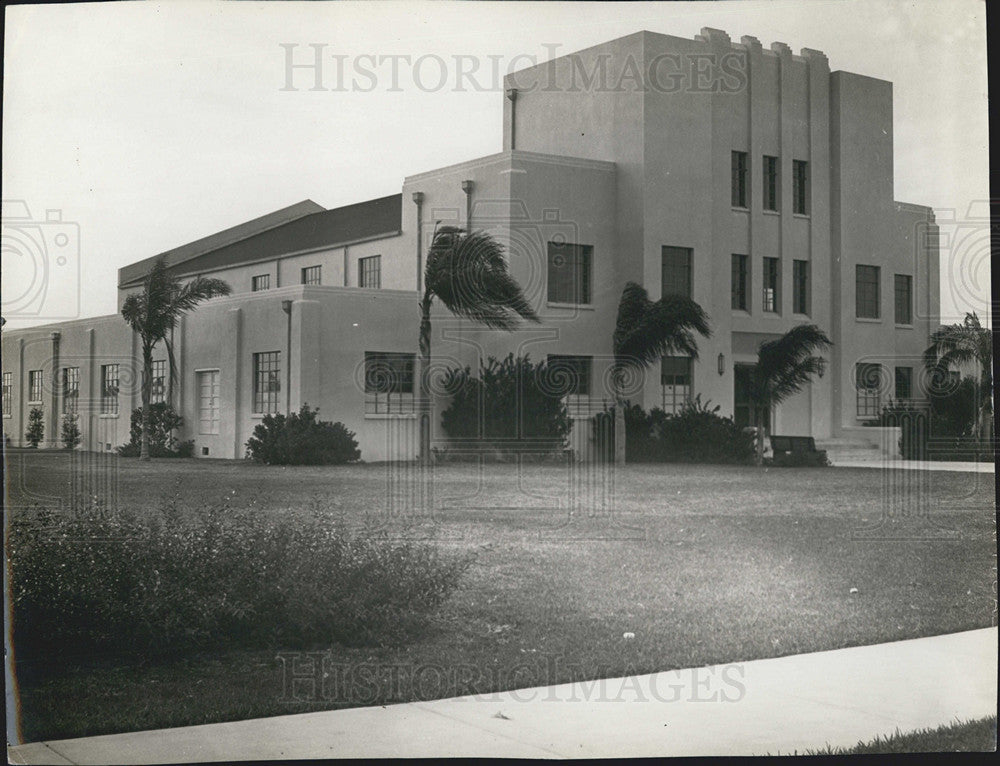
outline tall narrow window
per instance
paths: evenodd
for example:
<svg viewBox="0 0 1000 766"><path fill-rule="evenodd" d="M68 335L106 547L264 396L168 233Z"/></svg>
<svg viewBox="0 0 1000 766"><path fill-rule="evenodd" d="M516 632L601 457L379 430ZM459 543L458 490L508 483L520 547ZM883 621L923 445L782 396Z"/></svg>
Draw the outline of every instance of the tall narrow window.
<svg viewBox="0 0 1000 766"><path fill-rule="evenodd" d="M359 287L366 288L381 288L381 255L376 255L362 258L358 260Z"/></svg>
<svg viewBox="0 0 1000 766"><path fill-rule="evenodd" d="M763 195L763 206L765 210L774 211L778 211L779 189L779 173L778 158L773 156L764 156Z"/></svg>
<svg viewBox="0 0 1000 766"><path fill-rule="evenodd" d="M591 386L592 357L588 356L560 355L550 354L547 357L548 377L559 384L559 393L563 395L578 396L590 396Z"/></svg>
<svg viewBox="0 0 1000 766"><path fill-rule="evenodd" d="M809 212L809 187L808 162L799 160L793 160L793 202L794 200L793 212L797 214L807 215Z"/></svg>
<svg viewBox="0 0 1000 766"><path fill-rule="evenodd" d="M252 290L253 292L266 290L270 288L270 274L265 274L252 277Z"/></svg>
<svg viewBox="0 0 1000 766"><path fill-rule="evenodd" d="M321 265L309 267L301 269L301 283L304 285L321 285Z"/></svg>
<svg viewBox="0 0 1000 766"><path fill-rule="evenodd" d="M365 414L413 413L415 408L414 395L414 386L415 354L395 352L366 352L364 356L365 372Z"/></svg>
<svg viewBox="0 0 1000 766"><path fill-rule="evenodd" d="M43 395L43 385L42 370L31 370L29 373L29 383L28 387L29 395L28 403L41 403Z"/></svg>
<svg viewBox="0 0 1000 766"><path fill-rule="evenodd" d="M661 252L661 288L663 296L674 294L690 298L692 294L692 250L687 248L663 246Z"/></svg>
<svg viewBox="0 0 1000 766"><path fill-rule="evenodd" d="M880 270L878 266L856 265L856 318L878 319L880 315L879 282Z"/></svg>
<svg viewBox="0 0 1000 766"><path fill-rule="evenodd" d="M166 399L166 387L167 365L166 360L153 360L152 365L151 392L150 403L163 403Z"/></svg>
<svg viewBox="0 0 1000 766"><path fill-rule="evenodd" d="M220 433L220 372L215 370L197 372L197 380L199 403L199 433L209 435Z"/></svg>
<svg viewBox="0 0 1000 766"><path fill-rule="evenodd" d="M895 367L895 397L896 401L910 399L912 396L912 367Z"/></svg>
<svg viewBox="0 0 1000 766"><path fill-rule="evenodd" d="M857 417L874 417L880 414L880 393L882 385L882 369L879 364L865 363L857 363L856 367Z"/></svg>
<svg viewBox="0 0 1000 766"><path fill-rule="evenodd" d="M749 310L748 298L749 292L749 272L747 255L733 254L732 259L731 294L731 308L737 310Z"/></svg>
<svg viewBox="0 0 1000 766"><path fill-rule="evenodd" d="M279 397L281 388L280 377L280 352L275 351L271 352L261 352L253 354L253 413L275 413L279 411Z"/></svg>
<svg viewBox="0 0 1000 766"><path fill-rule="evenodd" d="M547 242L547 301L554 303L581 304L590 304L592 299L592 262L593 246L568 243Z"/></svg>
<svg viewBox="0 0 1000 766"><path fill-rule="evenodd" d="M895 307L895 324L909 325L912 324L912 277L908 275L895 274L894 279Z"/></svg>
<svg viewBox="0 0 1000 766"><path fill-rule="evenodd" d="M2 377L2 414L9 417L12 413L12 372L3 372Z"/></svg>
<svg viewBox="0 0 1000 766"><path fill-rule="evenodd" d="M692 387L692 360L688 357L680 357L664 356L661 361L661 407L667 413L677 413L691 397Z"/></svg>
<svg viewBox="0 0 1000 766"><path fill-rule="evenodd" d="M778 313L780 306L780 283L779 258L765 257L763 260L763 311L771 313Z"/></svg>
<svg viewBox="0 0 1000 766"><path fill-rule="evenodd" d="M108 364L101 367L101 414L117 415L119 410L119 404L118 400L119 392L119 364Z"/></svg>
<svg viewBox="0 0 1000 766"><path fill-rule="evenodd" d="M71 415L76 413L78 409L78 404L80 380L80 367L65 367L62 371L62 414Z"/></svg>
<svg viewBox="0 0 1000 766"><path fill-rule="evenodd" d="M748 156L746 152L737 151L733 151L731 156L732 168L732 207L748 208L747 199Z"/></svg>
<svg viewBox="0 0 1000 766"><path fill-rule="evenodd" d="M798 314L809 315L810 288L809 271L809 262L802 260L793 260L793 312Z"/></svg>

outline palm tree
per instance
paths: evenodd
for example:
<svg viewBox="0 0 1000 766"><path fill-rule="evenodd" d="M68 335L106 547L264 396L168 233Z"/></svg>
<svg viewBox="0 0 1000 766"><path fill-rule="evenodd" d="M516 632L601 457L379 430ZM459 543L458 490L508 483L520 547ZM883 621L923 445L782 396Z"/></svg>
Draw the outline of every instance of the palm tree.
<svg viewBox="0 0 1000 766"><path fill-rule="evenodd" d="M479 231L470 233L453 226L436 227L427 257L424 273L424 290L420 305L421 317L419 333L420 372L420 404L421 414L420 443L421 457L425 462L430 460L430 417L429 372L431 353L431 308L435 297L455 314L494 329L511 331L521 318L537 322L539 318L527 301L520 286L508 273L502 245L485 232Z"/></svg>
<svg viewBox="0 0 1000 766"><path fill-rule="evenodd" d="M225 282L218 279L198 277L186 283L170 274L164 258L160 257L156 260L145 278L142 292L129 295L123 303L121 312L124 319L140 337L143 359L141 386L142 412L142 426L140 459L149 461L150 402L152 383L152 353L156 344L161 341L166 345L171 382L176 379L176 365L170 335L178 320L182 315L207 299L230 294L232 288Z"/></svg>
<svg viewBox="0 0 1000 766"><path fill-rule="evenodd" d="M747 379L748 395L754 404L756 412L755 423L757 427L756 464L761 465L763 461L765 419L769 416L771 409L798 391L817 374L822 375L826 361L813 353L833 345L825 333L815 325L803 324L793 328L776 340L762 343L758 351L758 360Z"/></svg>
<svg viewBox="0 0 1000 766"><path fill-rule="evenodd" d="M947 370L951 365L958 366L973 364L977 366L979 397L976 412L976 434L981 438L989 419L985 416L991 412L993 341L992 329L983 327L976 313L967 313L962 324L952 324L939 327L931 336L931 344L925 352L924 361L928 369L937 368Z"/></svg>
<svg viewBox="0 0 1000 766"><path fill-rule="evenodd" d="M665 355L677 354L695 359L699 356L694 332L707 338L711 336L707 315L698 303L685 296L670 294L655 302L651 301L645 288L634 282L627 282L620 300L613 344L614 359L612 373L615 401L615 463L622 464L625 458L625 433L623 381L627 369L644 369Z"/></svg>

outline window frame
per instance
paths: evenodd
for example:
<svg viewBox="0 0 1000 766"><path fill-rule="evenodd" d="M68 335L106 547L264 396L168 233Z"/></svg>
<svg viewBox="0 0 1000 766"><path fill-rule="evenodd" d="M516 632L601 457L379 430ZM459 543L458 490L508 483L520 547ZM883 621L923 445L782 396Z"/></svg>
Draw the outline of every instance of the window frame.
<svg viewBox="0 0 1000 766"><path fill-rule="evenodd" d="M253 276L251 282L251 292L258 292L265 291L270 289L270 273L262 274Z"/></svg>
<svg viewBox="0 0 1000 766"><path fill-rule="evenodd" d="M321 285L322 275L322 264L312 266L302 267L300 272L301 284L308 286L314 286Z"/></svg>
<svg viewBox="0 0 1000 766"><path fill-rule="evenodd" d="M749 255L733 253L731 257L731 310L750 312L751 279Z"/></svg>
<svg viewBox="0 0 1000 766"><path fill-rule="evenodd" d="M368 289L381 289L381 253L376 255L364 256L358 258L358 287ZM374 284L370 283L374 280Z"/></svg>
<svg viewBox="0 0 1000 766"><path fill-rule="evenodd" d="M12 417L13 383L13 372L2 372L2 399L0 399L0 411L3 417Z"/></svg>
<svg viewBox="0 0 1000 766"><path fill-rule="evenodd" d="M42 404L44 397L44 387L43 370L28 370L28 404Z"/></svg>
<svg viewBox="0 0 1000 766"><path fill-rule="evenodd" d="M661 297L668 295L680 295L687 298L693 298L693 248L662 245L661 250ZM668 272L673 273L682 272L686 275L685 288L682 292L675 290L668 290L667 278ZM679 269L676 264L668 264L669 256L684 256L684 263Z"/></svg>
<svg viewBox="0 0 1000 766"><path fill-rule="evenodd" d="M878 417L881 411L881 389L884 372L882 365L878 363L869 363L857 362L855 366L856 418L867 418ZM863 386L862 382L870 380L874 385ZM873 376L866 373L873 370L877 371L877 375Z"/></svg>
<svg viewBox="0 0 1000 766"><path fill-rule="evenodd" d="M252 393L252 414L257 415L277 414L281 412L280 402L281 386L281 351L265 351L252 353L252 363L253 384ZM265 375L267 379L267 389L264 388Z"/></svg>
<svg viewBox="0 0 1000 766"><path fill-rule="evenodd" d="M798 215L806 216L810 215L810 192L809 165L808 161L802 160L793 160L793 214Z"/></svg>
<svg viewBox="0 0 1000 766"><path fill-rule="evenodd" d="M913 300L912 275L902 274L894 274L894 319L896 325L908 326L912 326L913 322ZM905 310L903 319L900 318L900 287L901 283L905 285L905 305L901 307Z"/></svg>
<svg viewBox="0 0 1000 766"><path fill-rule="evenodd" d="M731 204L733 208L744 210L749 209L749 154L744 151L732 150L731 155Z"/></svg>
<svg viewBox="0 0 1000 766"><path fill-rule="evenodd" d="M364 416L395 415L409 415L416 412L416 354L411 352L366 351L364 353L364 393L365 399Z"/></svg>
<svg viewBox="0 0 1000 766"><path fill-rule="evenodd" d="M896 401L904 401L912 399L913 383L913 368L908 366L898 366L894 368L894 396ZM902 380L905 384L905 395L900 395L900 384Z"/></svg>
<svg viewBox="0 0 1000 766"><path fill-rule="evenodd" d="M691 400L693 395L693 376L694 366L692 357L678 356L662 356L661 361L660 381L661 389L661 407L667 414L675 414L681 410L685 404ZM685 360L686 371L679 373L666 371L668 360ZM668 385L671 389L668 402ZM668 383L667 378L673 378L673 381ZM682 390L678 396L678 389ZM681 378L680 383L676 379Z"/></svg>
<svg viewBox="0 0 1000 766"><path fill-rule="evenodd" d="M78 405L80 385L80 369L78 365L74 367L63 367L61 373L61 413L64 415L75 415L78 411Z"/></svg>
<svg viewBox="0 0 1000 766"><path fill-rule="evenodd" d="M792 280L793 290L792 313L806 316L810 315L811 305L811 288L810 261L801 259L794 259Z"/></svg>
<svg viewBox="0 0 1000 766"><path fill-rule="evenodd" d="M553 366L570 372L576 382L573 387L562 394L563 397L581 397L586 398L591 396L593 373L593 355L565 354L547 354L546 359L546 366L550 378L557 379L563 373L553 374L552 370Z"/></svg>
<svg viewBox="0 0 1000 766"><path fill-rule="evenodd" d="M109 363L101 365L101 381L100 414L117 416L119 412L120 378L120 363Z"/></svg>
<svg viewBox="0 0 1000 766"><path fill-rule="evenodd" d="M200 369L195 371L196 390L198 397L198 421L199 435L219 435L221 431L221 369L215 369ZM209 403L208 408L204 406L205 398L203 393L204 385L204 376L210 376L210 391L209 396L215 403L214 407ZM205 430L205 422L209 422L209 430ZM204 417L206 410L209 414L209 419Z"/></svg>
<svg viewBox="0 0 1000 766"><path fill-rule="evenodd" d="M765 256L762 260L762 312L772 314L781 314L781 279L780 258L776 257ZM768 284L773 280L773 285ZM770 290L774 294L769 294Z"/></svg>
<svg viewBox="0 0 1000 766"><path fill-rule="evenodd" d="M867 264L855 264L855 287L856 309L855 315L856 319L869 320L881 320L881 267ZM867 280L862 281L862 274L874 274L874 282ZM874 296L868 295L869 289L873 285ZM863 313L870 309L869 300L873 314Z"/></svg>
<svg viewBox="0 0 1000 766"><path fill-rule="evenodd" d="M762 194L763 200L763 210L770 212L778 212L780 208L780 165L778 156L763 155L763 172L762 176L763 184Z"/></svg>
<svg viewBox="0 0 1000 766"><path fill-rule="evenodd" d="M593 299L593 245L578 243L548 241L546 257L546 299L549 304L572 306L591 306ZM553 261L560 255L573 264L573 270L568 276L570 288L568 295L558 292L566 285L567 279L564 275L554 271L559 268Z"/></svg>

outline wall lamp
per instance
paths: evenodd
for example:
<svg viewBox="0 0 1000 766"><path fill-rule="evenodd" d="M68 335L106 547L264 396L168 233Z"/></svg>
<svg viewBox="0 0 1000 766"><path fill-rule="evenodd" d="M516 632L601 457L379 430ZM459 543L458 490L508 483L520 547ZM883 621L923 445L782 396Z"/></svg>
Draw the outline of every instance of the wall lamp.
<svg viewBox="0 0 1000 766"><path fill-rule="evenodd" d="M292 301L293 300L287 299L281 301L281 305L282 309L285 313L291 315Z"/></svg>
<svg viewBox="0 0 1000 766"><path fill-rule="evenodd" d="M720 353L717 359L717 365L718 373L720 376L725 374L725 359L724 354Z"/></svg>

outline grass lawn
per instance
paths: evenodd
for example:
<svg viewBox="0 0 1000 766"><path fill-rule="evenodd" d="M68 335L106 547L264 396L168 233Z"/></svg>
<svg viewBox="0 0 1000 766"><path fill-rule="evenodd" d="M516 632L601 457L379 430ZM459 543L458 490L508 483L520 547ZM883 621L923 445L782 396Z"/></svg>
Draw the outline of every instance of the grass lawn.
<svg viewBox="0 0 1000 766"><path fill-rule="evenodd" d="M263 467L230 461L162 460L147 464L126 460L91 473L123 507L153 507L173 493L186 505L204 505L235 490L240 497L254 495L275 513L295 513L312 504L350 519L372 514L397 534L429 538L445 548L478 551L475 564L422 639L404 646L361 649L319 645L331 682L288 684L293 658L277 651L231 652L161 664L113 658L54 657L44 668L19 668L23 738L33 741L424 699L754 659L961 631L994 625L995 542L993 474L900 472L896 477L874 469L768 469L723 466L631 465L618 472L612 492L588 465L570 479L565 467L451 464L434 469L434 514L411 512L408 466L394 471L384 465L314 468ZM67 497L79 472L64 453L8 455L9 504L12 510ZM312 657L301 656L295 672L308 671Z"/></svg>
<svg viewBox="0 0 1000 766"><path fill-rule="evenodd" d="M804 755L847 755L897 753L961 752L992 752L996 750L997 740L997 720L996 715L974 721L960 722L937 728L905 733L897 732L893 735L866 742L860 742L855 746L847 748L828 748L812 751L807 751Z"/></svg>

